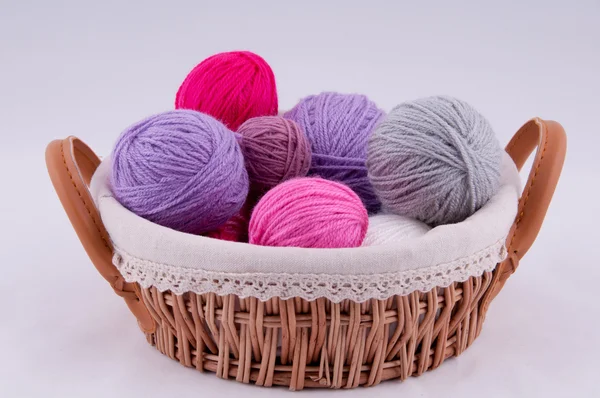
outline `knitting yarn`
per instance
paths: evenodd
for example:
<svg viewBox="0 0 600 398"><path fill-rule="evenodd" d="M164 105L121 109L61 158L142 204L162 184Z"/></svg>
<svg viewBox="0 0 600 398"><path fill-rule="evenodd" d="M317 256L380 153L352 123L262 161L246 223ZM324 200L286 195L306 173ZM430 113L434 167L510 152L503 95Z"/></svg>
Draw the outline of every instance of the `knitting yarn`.
<svg viewBox="0 0 600 398"><path fill-rule="evenodd" d="M368 138L376 124L384 114L376 105L363 95L331 93L320 93L322 94L306 97L292 109L283 116L299 124L311 143L312 159L309 174L344 183L354 190L362 200L369 212L375 212L380 208L380 203L374 192L368 177L365 163L366 159Z"/></svg>
<svg viewBox="0 0 600 398"><path fill-rule="evenodd" d="M385 214L381 213L369 217L369 223L366 235L362 245L365 246L373 246L390 244L394 244L410 238L414 238L422 236L432 228L424 223L415 219L403 216L392 214Z"/></svg>
<svg viewBox="0 0 600 398"><path fill-rule="evenodd" d="M184 80L177 93L175 103L176 109L191 109L206 113L220 120L229 128L236 131L243 122L253 117L268 115L276 115L278 110L278 102L274 75L270 67L263 58L251 52L245 51L234 51L216 54L204 60L191 71Z"/></svg>
<svg viewBox="0 0 600 398"><path fill-rule="evenodd" d="M502 150L488 121L469 104L451 97L435 96L404 103L394 108L374 131L369 141L367 166L370 180L385 209L393 213L416 218L432 226L462 221L483 206L499 189Z"/></svg>
<svg viewBox="0 0 600 398"><path fill-rule="evenodd" d="M192 233L205 233L218 227L239 211L247 196L249 183L240 148L233 133L217 120L199 112L187 110L176 110L152 116L133 125L121 134L112 153L112 164L111 185L116 199L124 206L138 215L158 224L180 231Z"/></svg>
<svg viewBox="0 0 600 398"><path fill-rule="evenodd" d="M263 192L290 178L305 176L309 170L311 158L310 145L304 133L296 123L279 116L264 116L250 119L242 124L238 130L241 137L240 143L251 185L256 191Z"/></svg>
<svg viewBox="0 0 600 398"><path fill-rule="evenodd" d="M277 186L265 194L255 207L250 220L249 231L250 243L267 246L275 246L315 248L339 248L360 246L365 236L368 224L368 214L359 197L350 189L342 184L318 178L309 178L305 177L289 180Z"/></svg>
<svg viewBox="0 0 600 398"><path fill-rule="evenodd" d="M244 207L240 211L215 230L208 232L205 236L217 239L236 242L248 242L248 226L249 220L248 213Z"/></svg>

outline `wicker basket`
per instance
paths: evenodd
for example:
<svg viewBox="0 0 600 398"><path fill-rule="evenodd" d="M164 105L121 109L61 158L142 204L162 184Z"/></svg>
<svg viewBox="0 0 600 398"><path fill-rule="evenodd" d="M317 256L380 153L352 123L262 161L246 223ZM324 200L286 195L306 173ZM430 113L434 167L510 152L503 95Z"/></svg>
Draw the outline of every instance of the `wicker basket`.
<svg viewBox="0 0 600 398"><path fill-rule="evenodd" d="M479 335L490 303L502 288L536 238L560 175L566 151L566 135L558 123L535 118L528 122L516 133L506 149L520 170L532 151L537 147L532 169L520 200L518 214L506 242L508 257L490 272L426 292L415 292L382 300L372 299L362 303L345 300L337 304L324 298L308 301L297 297L286 300L272 298L264 302L254 298L241 298L234 295L196 294L189 292L179 295L126 282L112 263L113 247L88 190L92 175L99 164L99 159L84 143L74 137L51 142L47 148L46 161L53 184L75 230L94 265L118 295L124 298L149 343L168 356L186 366L215 373L219 377L265 386L281 385L297 391L307 387L350 388L375 385L385 380L415 376L437 367L449 357L460 355Z"/></svg>

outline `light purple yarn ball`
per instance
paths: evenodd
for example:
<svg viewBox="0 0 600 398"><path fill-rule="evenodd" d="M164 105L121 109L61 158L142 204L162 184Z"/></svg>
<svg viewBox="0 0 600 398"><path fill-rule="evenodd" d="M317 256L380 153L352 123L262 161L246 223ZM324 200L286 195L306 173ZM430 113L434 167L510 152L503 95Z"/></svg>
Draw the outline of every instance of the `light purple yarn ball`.
<svg viewBox="0 0 600 398"><path fill-rule="evenodd" d="M179 231L198 234L214 230L240 210L248 194L248 178L242 154L233 132L229 130L220 122L208 115L189 110L176 110L155 115L136 123L121 134L112 153L112 165L111 184L114 195L121 204L136 214L153 222Z"/></svg>
<svg viewBox="0 0 600 398"><path fill-rule="evenodd" d="M367 147L369 137L379 120L384 116L384 112L364 95L325 92L318 95L309 96L300 101L293 109L284 114L285 118L295 121L302 129L311 143L312 155L311 167L308 175L317 175L323 178L344 183L356 192L363 202L370 213L378 212L380 203L368 178L366 165Z"/></svg>

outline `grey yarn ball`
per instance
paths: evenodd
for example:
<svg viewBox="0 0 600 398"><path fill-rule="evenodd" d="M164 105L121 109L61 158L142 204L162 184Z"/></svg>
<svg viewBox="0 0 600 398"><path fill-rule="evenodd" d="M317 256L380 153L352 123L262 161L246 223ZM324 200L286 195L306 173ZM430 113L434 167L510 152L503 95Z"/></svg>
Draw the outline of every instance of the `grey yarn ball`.
<svg viewBox="0 0 600 398"><path fill-rule="evenodd" d="M502 149L488 121L469 104L451 97L435 96L404 103L394 108L376 128L370 138L368 146L367 164L368 174L375 191L387 211L415 218L433 226L463 221L484 205L499 189L502 154Z"/></svg>

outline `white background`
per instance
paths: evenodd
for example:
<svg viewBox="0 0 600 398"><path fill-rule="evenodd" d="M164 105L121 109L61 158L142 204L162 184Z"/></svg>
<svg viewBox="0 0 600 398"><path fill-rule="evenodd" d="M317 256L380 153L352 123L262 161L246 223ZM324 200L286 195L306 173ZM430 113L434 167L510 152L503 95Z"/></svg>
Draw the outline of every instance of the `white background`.
<svg viewBox="0 0 600 398"><path fill-rule="evenodd" d="M490 309L481 337L460 358L449 360L436 370L405 382L390 381L369 390L301 392L313 396L364 396L416 397L597 396L600 392L599 304L600 262L598 223L600 106L600 5L599 1L514 1L474 2L355 1L199 1L48 1L0 0L0 240L2 259L0 277L0 396L120 397L279 396L287 390L247 386L184 368L148 346L123 302L98 275L84 253L51 187L42 157L49 140L77 134L101 155L107 154L120 131L140 118L173 107L175 92L188 71L203 58L220 51L246 48L264 56L276 73L281 109L289 109L303 96L326 90L366 93L386 111L402 101L433 94L450 94L473 103L491 122L504 145L523 122L535 115L563 123L569 138L567 162L555 197L537 241Z"/></svg>

